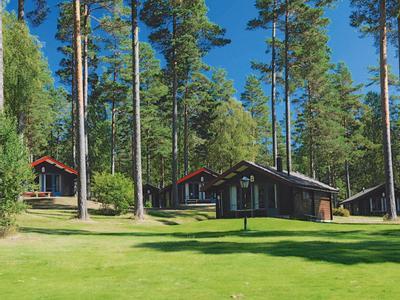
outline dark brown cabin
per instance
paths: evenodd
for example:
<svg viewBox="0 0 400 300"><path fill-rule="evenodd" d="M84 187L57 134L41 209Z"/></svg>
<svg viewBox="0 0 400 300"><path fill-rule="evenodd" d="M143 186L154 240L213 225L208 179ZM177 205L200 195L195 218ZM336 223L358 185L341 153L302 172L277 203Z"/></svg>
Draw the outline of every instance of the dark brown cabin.
<svg viewBox="0 0 400 300"><path fill-rule="evenodd" d="M385 195L385 184L380 184L380 185L367 189L360 192L341 202L340 203L343 207L349 210L351 215L370 216L382 216L387 213L388 207ZM395 188L395 194L397 211L399 212L400 204L400 190L397 188Z"/></svg>
<svg viewBox="0 0 400 300"><path fill-rule="evenodd" d="M245 216L262 217L273 216L292 217L304 219L332 220L332 201L337 194L338 190L328 185L299 173L293 172L289 175L284 171L269 167L265 167L255 163L246 161L242 161L216 178L205 187L206 192L215 192L217 196L216 214L218 218L235 218ZM243 177L249 178L250 182L247 189L242 188L240 182Z"/></svg>
<svg viewBox="0 0 400 300"><path fill-rule="evenodd" d="M215 203L215 199L212 192L203 191L204 186L219 175L215 172L207 168L203 167L181 178L177 181L178 187L178 197L180 205L184 205L198 203ZM168 185L168 186L161 190L160 193L161 207L172 207L172 185Z"/></svg>
<svg viewBox="0 0 400 300"><path fill-rule="evenodd" d="M159 199L160 189L152 185L147 183L148 184L143 185L143 194L144 202L147 203L151 203L151 207L155 208L159 208L160 207L160 203Z"/></svg>
<svg viewBox="0 0 400 300"><path fill-rule="evenodd" d="M75 182L78 176L78 172L72 168L71 168L49 156L45 156L33 162L31 165L34 168L37 175L36 182L39 186L39 191L47 194L51 196L74 196L76 191L75 186Z"/></svg>

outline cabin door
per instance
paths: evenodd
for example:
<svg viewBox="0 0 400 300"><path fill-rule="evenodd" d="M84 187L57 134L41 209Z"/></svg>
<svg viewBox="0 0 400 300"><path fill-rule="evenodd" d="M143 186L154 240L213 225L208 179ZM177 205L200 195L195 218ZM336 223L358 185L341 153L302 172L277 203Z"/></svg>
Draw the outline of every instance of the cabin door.
<svg viewBox="0 0 400 300"><path fill-rule="evenodd" d="M61 178L59 174L45 174L41 175L43 176L41 182L41 191L45 192L49 192L54 196L61 196Z"/></svg>

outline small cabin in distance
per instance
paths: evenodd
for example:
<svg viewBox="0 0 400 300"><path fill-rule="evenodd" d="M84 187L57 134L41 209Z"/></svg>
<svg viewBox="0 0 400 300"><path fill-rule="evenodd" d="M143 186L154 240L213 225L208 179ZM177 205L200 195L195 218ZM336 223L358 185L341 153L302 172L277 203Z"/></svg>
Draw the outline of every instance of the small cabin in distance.
<svg viewBox="0 0 400 300"><path fill-rule="evenodd" d="M37 176L36 177L35 181L39 186L39 191L48 194L52 196L71 196L75 195L76 191L76 180L78 176L78 172L74 169L64 164L49 156L45 156L33 162L31 165L34 169Z"/></svg>
<svg viewBox="0 0 400 300"><path fill-rule="evenodd" d="M206 191L216 193L217 197L216 214L218 218L237 218L245 216L254 217L289 217L327 221L332 220L332 204L339 190L326 184L296 172L291 172L289 175L280 168L276 168L262 166L253 162L246 161L242 161L231 168L210 182L205 188ZM246 177L250 181L247 188L242 187L241 180ZM281 160L277 166L282 165Z"/></svg>
<svg viewBox="0 0 400 300"><path fill-rule="evenodd" d="M178 194L179 204L182 205L205 203L214 203L215 199L212 192L204 191L203 189L206 184L218 176L219 174L207 168L203 167L181 178L177 181L178 187ZM161 207L173 207L172 198L172 185L168 185L160 191L160 195Z"/></svg>
<svg viewBox="0 0 400 300"><path fill-rule="evenodd" d="M160 203L159 198L160 189L148 183L144 185L143 186L143 195L144 203L151 203L151 207L155 208L159 208L160 207Z"/></svg>
<svg viewBox="0 0 400 300"><path fill-rule="evenodd" d="M381 184L368 189L365 189L338 204L349 210L351 215L370 216L381 216L385 215L388 211L388 207L385 195L385 184ZM400 212L400 190L396 187L395 189L396 209L399 214Z"/></svg>

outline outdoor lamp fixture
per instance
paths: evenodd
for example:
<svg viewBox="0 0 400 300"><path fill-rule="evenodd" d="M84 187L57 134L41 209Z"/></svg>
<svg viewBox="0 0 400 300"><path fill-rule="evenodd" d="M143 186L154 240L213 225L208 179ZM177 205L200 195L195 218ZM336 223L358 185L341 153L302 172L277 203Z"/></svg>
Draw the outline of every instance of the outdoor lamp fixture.
<svg viewBox="0 0 400 300"><path fill-rule="evenodd" d="M247 189L249 187L250 179L248 177L244 176L244 177L240 179L240 184L242 189Z"/></svg>
<svg viewBox="0 0 400 300"><path fill-rule="evenodd" d="M241 178L240 181L241 188L245 191L244 196L244 201L243 205L244 209L244 231L247 231L247 216L246 209L247 209L246 205L247 201L246 197L247 197L246 191L249 186L250 180L248 177L245 176Z"/></svg>
<svg viewBox="0 0 400 300"><path fill-rule="evenodd" d="M45 167L43 167L42 166L41 171L43 174L47 171L45 171Z"/></svg>

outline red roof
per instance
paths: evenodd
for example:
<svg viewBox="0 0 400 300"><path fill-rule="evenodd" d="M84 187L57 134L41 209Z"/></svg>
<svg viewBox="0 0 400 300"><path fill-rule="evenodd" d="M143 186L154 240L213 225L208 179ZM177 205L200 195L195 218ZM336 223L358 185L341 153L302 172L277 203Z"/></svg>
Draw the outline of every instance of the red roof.
<svg viewBox="0 0 400 300"><path fill-rule="evenodd" d="M177 185L178 184L182 183L195 176L203 172L209 173L210 174L216 177L219 174L217 174L213 171L204 167L203 167L181 178L177 181Z"/></svg>
<svg viewBox="0 0 400 300"><path fill-rule="evenodd" d="M74 169L64 164L49 156L45 156L35 161L30 165L33 167L35 167L44 162L46 162L54 165L61 169L63 169L67 172L73 174L78 175L78 172Z"/></svg>

